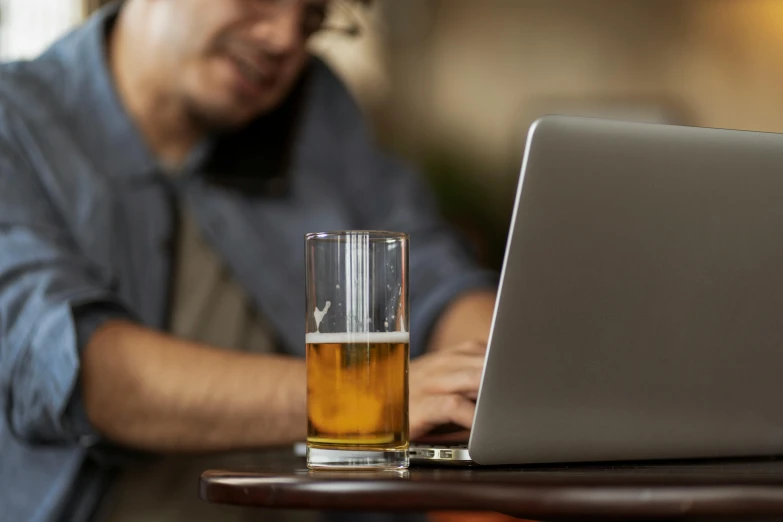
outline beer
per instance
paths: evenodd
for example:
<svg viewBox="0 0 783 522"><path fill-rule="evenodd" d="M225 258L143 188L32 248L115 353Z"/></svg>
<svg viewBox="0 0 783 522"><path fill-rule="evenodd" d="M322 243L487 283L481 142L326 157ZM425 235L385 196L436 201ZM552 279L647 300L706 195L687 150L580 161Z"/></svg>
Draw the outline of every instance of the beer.
<svg viewBox="0 0 783 522"><path fill-rule="evenodd" d="M307 334L307 377L308 443L311 448L351 450L405 450L408 446L408 381L409 333L376 332L372 333Z"/></svg>
<svg viewBox="0 0 783 522"><path fill-rule="evenodd" d="M345 469L398 470L409 467L408 383L409 334L405 332L365 332L371 328L402 330L409 324L408 267L409 238L406 234L381 231L314 232L305 236L306 269L306 295L307 407L308 419L307 464L310 469L326 470Z"/></svg>

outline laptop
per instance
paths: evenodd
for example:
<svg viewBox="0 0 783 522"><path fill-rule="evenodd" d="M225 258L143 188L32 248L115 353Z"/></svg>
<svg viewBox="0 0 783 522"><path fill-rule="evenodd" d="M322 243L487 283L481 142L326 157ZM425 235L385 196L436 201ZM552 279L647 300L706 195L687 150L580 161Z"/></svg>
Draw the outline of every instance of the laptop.
<svg viewBox="0 0 783 522"><path fill-rule="evenodd" d="M467 447L413 445L411 461L511 465L634 460L768 456L783 454L783 135L551 116L536 121L529 131L474 424Z"/></svg>

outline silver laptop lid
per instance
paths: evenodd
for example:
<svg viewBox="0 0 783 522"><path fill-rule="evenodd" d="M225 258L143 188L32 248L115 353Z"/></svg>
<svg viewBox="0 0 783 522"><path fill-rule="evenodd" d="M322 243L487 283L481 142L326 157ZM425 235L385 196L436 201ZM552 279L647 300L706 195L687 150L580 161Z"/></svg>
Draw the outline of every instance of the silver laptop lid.
<svg viewBox="0 0 783 522"><path fill-rule="evenodd" d="M486 365L470 447L470 457L482 464L783 454L783 135L641 124L550 116L535 123L529 134Z"/></svg>

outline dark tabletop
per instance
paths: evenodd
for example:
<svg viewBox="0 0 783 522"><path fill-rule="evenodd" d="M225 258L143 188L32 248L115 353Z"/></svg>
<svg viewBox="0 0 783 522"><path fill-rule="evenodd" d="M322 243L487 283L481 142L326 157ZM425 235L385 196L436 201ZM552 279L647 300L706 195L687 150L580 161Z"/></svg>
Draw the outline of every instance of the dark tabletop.
<svg viewBox="0 0 783 522"><path fill-rule="evenodd" d="M270 464L262 469L210 470L201 474L200 497L209 502L261 507L324 510L403 511L444 511L463 510L496 511L534 520L685 519L783 520L783 460L738 460L621 464L537 466L513 468L454 468L414 467L404 472L313 472L306 469L304 460L291 457Z"/></svg>

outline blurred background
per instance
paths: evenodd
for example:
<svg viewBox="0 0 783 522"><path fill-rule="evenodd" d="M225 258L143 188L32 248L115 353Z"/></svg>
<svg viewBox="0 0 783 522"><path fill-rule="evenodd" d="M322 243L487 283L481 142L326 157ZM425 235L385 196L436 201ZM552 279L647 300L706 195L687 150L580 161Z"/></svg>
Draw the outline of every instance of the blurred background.
<svg viewBox="0 0 783 522"><path fill-rule="evenodd" d="M351 87L375 125L380 143L422 169L435 189L444 212L463 232L488 266L500 267L526 132L531 121L545 113L566 113L701 126L783 132L783 0L376 0L369 9L346 2L335 2L329 26L358 28L356 36L346 36L345 31L328 31L313 40L313 50L327 59ZM31 58L90 13L102 0L0 0L0 60Z"/></svg>

